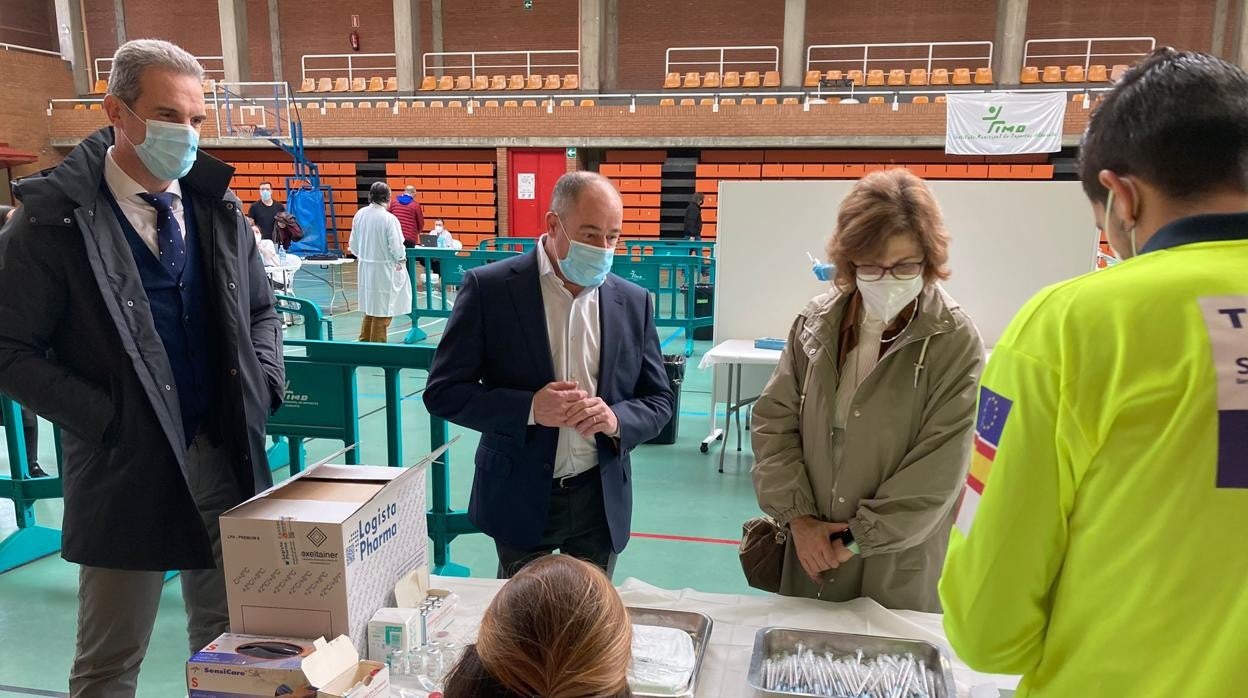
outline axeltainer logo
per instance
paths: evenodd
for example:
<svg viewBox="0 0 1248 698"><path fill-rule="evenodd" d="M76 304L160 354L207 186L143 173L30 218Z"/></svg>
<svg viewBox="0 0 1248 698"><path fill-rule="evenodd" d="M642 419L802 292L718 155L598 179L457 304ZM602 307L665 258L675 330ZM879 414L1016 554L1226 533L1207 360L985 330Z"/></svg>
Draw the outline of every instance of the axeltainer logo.
<svg viewBox="0 0 1248 698"><path fill-rule="evenodd" d="M319 527L315 527L307 534L307 539L315 546L319 548L327 539L326 535Z"/></svg>

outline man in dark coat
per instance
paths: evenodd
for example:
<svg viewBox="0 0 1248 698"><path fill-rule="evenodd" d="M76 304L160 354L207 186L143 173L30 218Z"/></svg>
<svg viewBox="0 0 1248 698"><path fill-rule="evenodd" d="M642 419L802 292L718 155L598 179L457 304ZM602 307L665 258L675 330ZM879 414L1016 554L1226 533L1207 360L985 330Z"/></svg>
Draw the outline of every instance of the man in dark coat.
<svg viewBox="0 0 1248 698"><path fill-rule="evenodd" d="M266 418L280 405L284 391L281 325L252 233L245 225L239 201L228 189L233 169L198 150L198 126L206 119L199 63L185 51L164 41L142 40L127 43L116 51L104 109L112 125L86 138L51 174L21 181L22 215L0 233L0 391L63 428L63 558L81 566L77 650L69 682L72 696L132 696L155 619L165 570L180 570L192 651L201 648L229 627L217 517L271 483L264 443Z"/></svg>
<svg viewBox="0 0 1248 698"><path fill-rule="evenodd" d="M704 194L695 192L685 212L683 222L683 236L699 242L702 238L702 225L701 206L704 200Z"/></svg>

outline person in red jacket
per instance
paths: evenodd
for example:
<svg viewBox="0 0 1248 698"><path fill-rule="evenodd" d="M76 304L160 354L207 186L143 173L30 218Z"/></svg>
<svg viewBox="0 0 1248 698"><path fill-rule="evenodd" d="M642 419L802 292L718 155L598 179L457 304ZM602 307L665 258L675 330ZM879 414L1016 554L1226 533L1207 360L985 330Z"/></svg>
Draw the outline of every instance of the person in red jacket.
<svg viewBox="0 0 1248 698"><path fill-rule="evenodd" d="M422 207L415 199L415 186L408 185L405 189L404 194L397 196L387 209L399 220L404 241L404 246L409 248L418 246L424 227L424 215Z"/></svg>

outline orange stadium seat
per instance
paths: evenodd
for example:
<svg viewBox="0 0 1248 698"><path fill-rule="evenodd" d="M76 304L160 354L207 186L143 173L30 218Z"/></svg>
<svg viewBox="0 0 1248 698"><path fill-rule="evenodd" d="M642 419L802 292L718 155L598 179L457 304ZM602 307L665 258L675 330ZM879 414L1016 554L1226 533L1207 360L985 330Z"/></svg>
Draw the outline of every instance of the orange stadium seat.
<svg viewBox="0 0 1248 698"><path fill-rule="evenodd" d="M351 92L364 92L367 88L367 80L362 77L352 78L351 85Z"/></svg>
<svg viewBox="0 0 1248 698"><path fill-rule="evenodd" d="M821 80L822 76L821 72L817 70L807 71L806 75L803 82L803 86L809 88L817 87Z"/></svg>
<svg viewBox="0 0 1248 698"><path fill-rule="evenodd" d="M366 108L370 109L374 107L373 106L372 103L368 102L361 102L358 104L358 108Z"/></svg>
<svg viewBox="0 0 1248 698"><path fill-rule="evenodd" d="M544 89L549 91L552 90L557 90L561 89L561 76L557 75L547 75L544 84Z"/></svg>
<svg viewBox="0 0 1248 698"><path fill-rule="evenodd" d="M339 104L339 109L354 108L354 102L343 102Z"/></svg>
<svg viewBox="0 0 1248 698"><path fill-rule="evenodd" d="M103 106L99 103L94 103L90 105L89 110L94 111L101 111Z"/></svg>
<svg viewBox="0 0 1248 698"><path fill-rule="evenodd" d="M541 90L543 85L543 75L534 74L528 76L526 80L526 85L525 89L530 90Z"/></svg>
<svg viewBox="0 0 1248 698"><path fill-rule="evenodd" d="M331 92L333 88L333 79L326 77L324 77L319 79L317 83L316 92L323 93Z"/></svg>
<svg viewBox="0 0 1248 698"><path fill-rule="evenodd" d="M1042 76L1042 82L1047 83L1058 83L1063 81L1062 71L1060 67L1056 66L1046 66L1043 71Z"/></svg>
<svg viewBox="0 0 1248 698"><path fill-rule="evenodd" d="M691 107L695 105L695 100L692 98L681 98L679 105L683 107L687 106Z"/></svg>
<svg viewBox="0 0 1248 698"><path fill-rule="evenodd" d="M767 98L763 98L761 104L767 106L773 106L779 104L776 98L769 97Z"/></svg>
<svg viewBox="0 0 1248 698"><path fill-rule="evenodd" d="M912 103L915 104L929 104L930 101L928 95L918 95L913 98Z"/></svg>
<svg viewBox="0 0 1248 698"><path fill-rule="evenodd" d="M926 69L922 68L915 68L910 73L908 83L911 86L926 86L928 83L928 73Z"/></svg>
<svg viewBox="0 0 1248 698"><path fill-rule="evenodd" d="M885 102L885 98L882 96L876 95L868 97L868 104L877 105L883 105Z"/></svg>
<svg viewBox="0 0 1248 698"><path fill-rule="evenodd" d="M1120 80L1130 67L1122 63L1112 66L1110 77L1110 82L1116 82Z"/></svg>
<svg viewBox="0 0 1248 698"><path fill-rule="evenodd" d="M683 83L683 88L697 88L701 87L701 74L697 72L689 72L684 76Z"/></svg>
<svg viewBox="0 0 1248 698"><path fill-rule="evenodd" d="M1032 66L1026 66L1022 68L1020 76L1020 82L1024 84L1035 84L1040 82L1039 68Z"/></svg>
<svg viewBox="0 0 1248 698"><path fill-rule="evenodd" d="M758 71L750 71L745 73L743 81L743 87L748 88L757 88L762 86L761 76Z"/></svg>
<svg viewBox="0 0 1248 698"><path fill-rule="evenodd" d="M863 86L865 83L863 71L855 69L856 70L849 70L846 77L853 82L854 85L859 86Z"/></svg>
<svg viewBox="0 0 1248 698"><path fill-rule="evenodd" d="M763 87L779 87L781 83L779 72L774 70L766 71L763 80Z"/></svg>
<svg viewBox="0 0 1248 698"><path fill-rule="evenodd" d="M487 100L484 104L484 108L497 108L501 105L498 100Z"/></svg>
<svg viewBox="0 0 1248 698"><path fill-rule="evenodd" d="M867 74L867 86L885 86L885 78L883 70L877 69L872 69Z"/></svg>
<svg viewBox="0 0 1248 698"><path fill-rule="evenodd" d="M525 86L525 79L523 75L518 74L514 74L510 76L507 88L509 90L522 90Z"/></svg>
<svg viewBox="0 0 1248 698"><path fill-rule="evenodd" d="M932 85L950 85L950 77L948 69L942 68L937 68L932 70L929 83Z"/></svg>
<svg viewBox="0 0 1248 698"><path fill-rule="evenodd" d="M457 91L466 91L470 90L472 86L471 81L471 77L466 75L456 76L453 89Z"/></svg>
<svg viewBox="0 0 1248 698"><path fill-rule="evenodd" d="M993 84L993 77L991 68L985 67L980 67L975 70L974 79L974 83L978 85L989 85Z"/></svg>
<svg viewBox="0 0 1248 698"><path fill-rule="evenodd" d="M107 92L107 87L108 81L100 79L95 81L91 94L103 94Z"/></svg>
<svg viewBox="0 0 1248 698"><path fill-rule="evenodd" d="M831 81L838 81L844 79L844 75L843 71L838 69L828 70L826 74L826 78Z"/></svg>
<svg viewBox="0 0 1248 698"><path fill-rule="evenodd" d="M524 100L521 105L522 107L531 108L536 108L537 104L536 100Z"/></svg>
<svg viewBox="0 0 1248 698"><path fill-rule="evenodd" d="M335 109L338 107L337 103L331 101L327 101L324 106L325 109L331 109L331 108Z"/></svg>
<svg viewBox="0 0 1248 698"><path fill-rule="evenodd" d="M502 106L505 108L518 108L519 104L517 100L505 100Z"/></svg>
<svg viewBox="0 0 1248 698"><path fill-rule="evenodd" d="M799 104L798 98L792 97L787 97L783 99L782 104L787 105L795 106Z"/></svg>
<svg viewBox="0 0 1248 698"><path fill-rule="evenodd" d="M447 75L445 75L438 79L437 90L440 91L448 91L453 90L455 81L454 77Z"/></svg>
<svg viewBox="0 0 1248 698"><path fill-rule="evenodd" d="M705 74L702 85L705 88L719 88L722 82L720 73L716 71L710 71Z"/></svg>
<svg viewBox="0 0 1248 698"><path fill-rule="evenodd" d="M482 75L477 75L472 78L471 90L476 91L486 91L489 87L489 80L488 76Z"/></svg>
<svg viewBox="0 0 1248 698"><path fill-rule="evenodd" d="M699 100L699 106L714 106L715 102L714 98L703 98Z"/></svg>
<svg viewBox="0 0 1248 698"><path fill-rule="evenodd" d="M422 80L419 90L422 91L432 91L436 89L437 79L433 76L425 76Z"/></svg>
<svg viewBox="0 0 1248 698"><path fill-rule="evenodd" d="M441 100L432 100L426 105L430 108L442 108L445 106Z"/></svg>
<svg viewBox="0 0 1248 698"><path fill-rule="evenodd" d="M738 101L734 98L727 98L720 100L720 107L729 106L736 106Z"/></svg>
<svg viewBox="0 0 1248 698"><path fill-rule="evenodd" d="M498 91L506 89L507 81L506 76L500 75L495 75L490 78L489 87L488 89L492 91Z"/></svg>
<svg viewBox="0 0 1248 698"><path fill-rule="evenodd" d="M384 90L390 92L397 92L397 77L391 77L385 78L385 85Z"/></svg>
<svg viewBox="0 0 1248 698"><path fill-rule="evenodd" d="M1082 83L1086 81L1086 74L1083 66L1079 65L1071 65L1066 68L1065 75L1065 81L1069 83Z"/></svg>
<svg viewBox="0 0 1248 698"><path fill-rule="evenodd" d="M659 106L664 107L671 107L676 105L675 100L671 98L664 98L659 100Z"/></svg>
<svg viewBox="0 0 1248 698"><path fill-rule="evenodd" d="M664 89L677 89L681 87L681 78L679 73L668 73L665 78L664 85Z"/></svg>
<svg viewBox="0 0 1248 698"><path fill-rule="evenodd" d="M447 102L447 108L463 108L464 106L462 101L458 100L452 100Z"/></svg>
<svg viewBox="0 0 1248 698"><path fill-rule="evenodd" d="M574 107L575 103L572 99L562 99L559 103L559 107Z"/></svg>
<svg viewBox="0 0 1248 698"><path fill-rule="evenodd" d="M575 74L568 74L563 77L563 89L568 90L575 90L579 89L579 75Z"/></svg>
<svg viewBox="0 0 1248 698"><path fill-rule="evenodd" d="M335 79L331 92L346 92L350 91L350 83L348 79L349 78L342 77Z"/></svg>
<svg viewBox="0 0 1248 698"><path fill-rule="evenodd" d="M78 103L73 106L73 110L80 111L87 110L87 104Z"/></svg>
<svg viewBox="0 0 1248 698"><path fill-rule="evenodd" d="M367 91L372 92L379 92L384 91L385 85L384 78L375 76L368 79Z"/></svg>
<svg viewBox="0 0 1248 698"><path fill-rule="evenodd" d="M594 107L596 103L593 99L582 99L579 103L579 107Z"/></svg>
<svg viewBox="0 0 1248 698"><path fill-rule="evenodd" d="M907 84L906 79L906 72L901 69L893 69L888 73L887 84L890 86L904 86Z"/></svg>
<svg viewBox="0 0 1248 698"><path fill-rule="evenodd" d="M722 87L727 88L737 88L741 86L741 78L739 72L735 71L729 71L724 74L722 80Z"/></svg>
<svg viewBox="0 0 1248 698"><path fill-rule="evenodd" d="M941 104L947 102L947 97L944 95L939 95L934 98L934 103Z"/></svg>
<svg viewBox="0 0 1248 698"><path fill-rule="evenodd" d="M757 105L757 99L752 97L741 98L741 106L750 106Z"/></svg>
<svg viewBox="0 0 1248 698"><path fill-rule="evenodd" d="M1088 82L1108 82L1109 79L1107 67L1103 65L1093 65L1089 67L1088 76Z"/></svg>
<svg viewBox="0 0 1248 698"><path fill-rule="evenodd" d="M952 77L952 85L968 85L972 84L971 74L968 68L956 68Z"/></svg>
<svg viewBox="0 0 1248 698"><path fill-rule="evenodd" d="M316 88L316 81L312 78L304 78L301 82L299 89L295 92L302 93L308 93L315 92Z"/></svg>

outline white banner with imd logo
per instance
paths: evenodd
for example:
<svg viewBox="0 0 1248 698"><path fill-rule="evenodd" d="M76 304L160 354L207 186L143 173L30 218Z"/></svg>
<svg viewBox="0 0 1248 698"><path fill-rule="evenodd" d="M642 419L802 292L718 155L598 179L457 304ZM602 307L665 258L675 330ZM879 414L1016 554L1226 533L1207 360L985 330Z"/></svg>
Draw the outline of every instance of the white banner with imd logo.
<svg viewBox="0 0 1248 698"><path fill-rule="evenodd" d="M1063 126L1067 102L1065 93L950 93L947 97L947 114L946 153L960 155L1002 155L1057 152L1061 149Z"/></svg>

